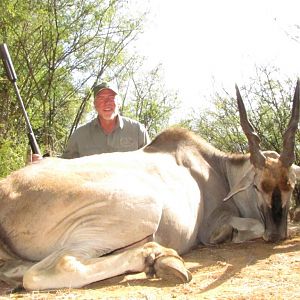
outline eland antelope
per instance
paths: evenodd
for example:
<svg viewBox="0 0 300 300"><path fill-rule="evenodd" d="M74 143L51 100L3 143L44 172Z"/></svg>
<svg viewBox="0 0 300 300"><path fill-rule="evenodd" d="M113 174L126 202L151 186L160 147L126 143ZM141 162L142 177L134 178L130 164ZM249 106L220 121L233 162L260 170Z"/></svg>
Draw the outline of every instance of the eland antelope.
<svg viewBox="0 0 300 300"><path fill-rule="evenodd" d="M241 125L249 143L249 154L230 154L219 151L195 134L183 129L171 128L161 133L147 146L134 152L102 154L68 160L57 158L48 158L20 169L0 181L0 256L2 263L0 270L0 279L15 285L22 284L26 290L56 289L66 287L78 288L94 282L122 274L133 272L143 272L163 278L170 274L185 283L192 279L180 256L199 244L209 245L227 241L240 242L258 238L273 242L287 238L287 211L296 179L299 175L299 168L293 164L295 136L299 120L299 80L294 95L291 120L284 135L283 149L281 154L269 151L261 151L258 138L247 118L246 111L238 89L237 96Z"/></svg>

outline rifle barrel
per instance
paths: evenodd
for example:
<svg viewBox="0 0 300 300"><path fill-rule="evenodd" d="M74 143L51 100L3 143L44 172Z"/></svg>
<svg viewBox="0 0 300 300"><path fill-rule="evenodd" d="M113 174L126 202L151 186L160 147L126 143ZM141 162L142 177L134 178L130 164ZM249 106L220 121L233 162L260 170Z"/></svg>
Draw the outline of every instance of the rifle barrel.
<svg viewBox="0 0 300 300"><path fill-rule="evenodd" d="M30 121L28 116L23 102L16 82L17 80L17 76L11 59L6 44L0 44L0 53L8 79L12 82L23 113L27 127L28 132L28 136L31 148L33 153L41 155L41 153L31 126Z"/></svg>
<svg viewBox="0 0 300 300"><path fill-rule="evenodd" d="M17 76L9 54L8 49L6 44L0 44L0 50L1 56L7 76L10 81L15 82L17 81Z"/></svg>

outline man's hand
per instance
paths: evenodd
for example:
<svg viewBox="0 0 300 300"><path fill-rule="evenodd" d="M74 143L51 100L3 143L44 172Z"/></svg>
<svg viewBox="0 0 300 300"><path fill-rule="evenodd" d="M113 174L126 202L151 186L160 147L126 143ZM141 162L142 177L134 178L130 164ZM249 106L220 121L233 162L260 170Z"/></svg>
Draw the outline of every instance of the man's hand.
<svg viewBox="0 0 300 300"><path fill-rule="evenodd" d="M32 154L31 156L31 160L28 162L31 163L36 162L42 160L43 158L44 157L38 154Z"/></svg>

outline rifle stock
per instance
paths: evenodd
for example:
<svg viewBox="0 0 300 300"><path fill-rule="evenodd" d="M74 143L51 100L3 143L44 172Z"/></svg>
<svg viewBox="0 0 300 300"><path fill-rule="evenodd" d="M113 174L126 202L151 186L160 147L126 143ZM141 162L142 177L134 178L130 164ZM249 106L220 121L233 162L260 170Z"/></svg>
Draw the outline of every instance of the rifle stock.
<svg viewBox="0 0 300 300"><path fill-rule="evenodd" d="M24 105L17 85L17 78L15 70L7 48L6 44L0 44L0 54L5 70L6 74L8 78L12 83L21 107L24 118L27 126L29 142L33 153L41 155L41 153L37 142L33 131L31 125Z"/></svg>

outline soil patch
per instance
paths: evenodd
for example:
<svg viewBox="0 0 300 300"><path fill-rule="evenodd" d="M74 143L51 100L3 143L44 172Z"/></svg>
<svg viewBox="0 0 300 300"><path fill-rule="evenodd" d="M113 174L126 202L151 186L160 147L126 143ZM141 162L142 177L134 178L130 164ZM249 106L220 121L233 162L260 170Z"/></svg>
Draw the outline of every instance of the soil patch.
<svg viewBox="0 0 300 300"><path fill-rule="evenodd" d="M141 274L121 276L91 284L83 289L67 289L52 291L24 293L9 293L9 287L3 283L0 284L0 299L145 299L149 300L160 299L300 299L300 224L291 224L289 230L290 238L280 243L267 243L261 240L254 241L241 244L225 244L214 247L199 247L184 256L187 266L193 275L192 282L185 284L174 284L158 279L147 279L145 274Z"/></svg>

